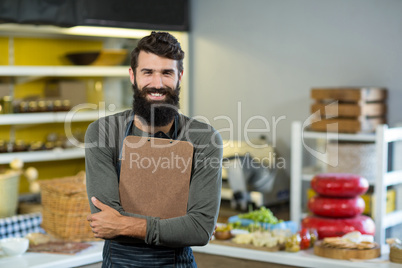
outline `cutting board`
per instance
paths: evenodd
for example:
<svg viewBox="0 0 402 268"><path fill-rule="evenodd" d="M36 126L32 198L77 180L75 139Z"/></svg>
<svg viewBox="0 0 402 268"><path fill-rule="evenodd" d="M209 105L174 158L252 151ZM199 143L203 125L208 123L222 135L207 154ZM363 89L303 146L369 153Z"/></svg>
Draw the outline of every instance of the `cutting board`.
<svg viewBox="0 0 402 268"><path fill-rule="evenodd" d="M381 256L381 250L379 246L376 247L372 249L344 249L324 247L322 244L322 241L319 241L314 244L314 254L318 256L335 259L341 259L345 260L356 259L370 259L377 258Z"/></svg>
<svg viewBox="0 0 402 268"><path fill-rule="evenodd" d="M272 252L276 252L280 250L280 248L279 246L269 247L259 247L249 244L238 244L231 241L231 239L227 240L221 240L213 239L215 240L211 240L210 243L220 245L235 247L251 249L256 250Z"/></svg>
<svg viewBox="0 0 402 268"><path fill-rule="evenodd" d="M28 252L45 253L65 254L69 255L73 255L79 252L92 246L91 244L87 243L80 242L58 241L53 241L49 242L37 245L30 245L28 251Z"/></svg>

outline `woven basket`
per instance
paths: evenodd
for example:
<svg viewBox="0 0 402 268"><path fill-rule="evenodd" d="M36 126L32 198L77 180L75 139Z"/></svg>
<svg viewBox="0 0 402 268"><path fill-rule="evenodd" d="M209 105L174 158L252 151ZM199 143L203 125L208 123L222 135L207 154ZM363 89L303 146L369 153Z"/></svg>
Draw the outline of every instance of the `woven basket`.
<svg viewBox="0 0 402 268"><path fill-rule="evenodd" d="M75 176L49 180L41 182L40 181L42 206L42 228L47 232L58 238L65 240L82 242L85 241L92 241L96 240L93 235L92 231L86 218L90 213L89 201L86 190L85 181L85 172L80 172Z"/></svg>
<svg viewBox="0 0 402 268"><path fill-rule="evenodd" d="M349 142L351 143L328 144L327 150L328 162L333 164L337 159L339 164L335 167L328 165L327 168L327 173L350 173L359 175L366 178L370 182L375 181L377 162L376 164L375 143L353 143Z"/></svg>
<svg viewBox="0 0 402 268"><path fill-rule="evenodd" d="M389 257L390 261L396 263L402 263L402 249L398 247L394 246L391 246L390 248L390 252Z"/></svg>

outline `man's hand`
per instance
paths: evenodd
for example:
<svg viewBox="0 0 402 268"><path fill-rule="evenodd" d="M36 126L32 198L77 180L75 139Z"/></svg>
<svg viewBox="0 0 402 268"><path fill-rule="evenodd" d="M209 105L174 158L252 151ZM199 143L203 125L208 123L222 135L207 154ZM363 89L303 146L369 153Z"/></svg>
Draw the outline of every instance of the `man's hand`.
<svg viewBox="0 0 402 268"><path fill-rule="evenodd" d="M119 235L120 235L119 230L120 225L119 221L123 216L119 212L112 208L104 204L98 200L94 197L92 197L91 200L94 205L101 210L100 212L86 216L89 222L95 237L97 238L110 239Z"/></svg>
<svg viewBox="0 0 402 268"><path fill-rule="evenodd" d="M90 222L90 226L96 238L110 239L120 235L133 237L145 240L147 223L145 219L125 216L121 215L118 211L104 204L98 200L94 197L92 197L91 200L94 205L102 211L87 216L87 220Z"/></svg>

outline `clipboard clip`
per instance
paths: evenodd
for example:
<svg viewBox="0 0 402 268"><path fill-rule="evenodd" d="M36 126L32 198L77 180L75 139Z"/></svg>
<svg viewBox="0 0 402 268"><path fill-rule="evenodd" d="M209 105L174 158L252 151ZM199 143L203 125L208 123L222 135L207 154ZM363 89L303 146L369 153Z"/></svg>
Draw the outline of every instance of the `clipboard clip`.
<svg viewBox="0 0 402 268"><path fill-rule="evenodd" d="M149 136L147 140L149 143L151 140L151 138ZM170 139L169 143L170 142L171 145L173 143L173 139Z"/></svg>

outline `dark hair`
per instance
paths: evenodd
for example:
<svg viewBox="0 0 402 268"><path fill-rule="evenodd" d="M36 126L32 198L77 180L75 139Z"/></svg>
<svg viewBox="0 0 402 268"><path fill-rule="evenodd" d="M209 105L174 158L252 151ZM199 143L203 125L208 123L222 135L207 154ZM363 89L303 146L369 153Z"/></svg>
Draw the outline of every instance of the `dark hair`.
<svg viewBox="0 0 402 268"><path fill-rule="evenodd" d="M184 53L181 48L180 44L175 37L170 34L166 32L157 32L153 31L150 35L145 37L140 40L137 46L131 53L131 68L135 71L138 66L138 57L141 50L146 52L155 54L159 56L164 57L175 60L177 60L177 64L178 72L181 73L183 69L183 65Z"/></svg>

